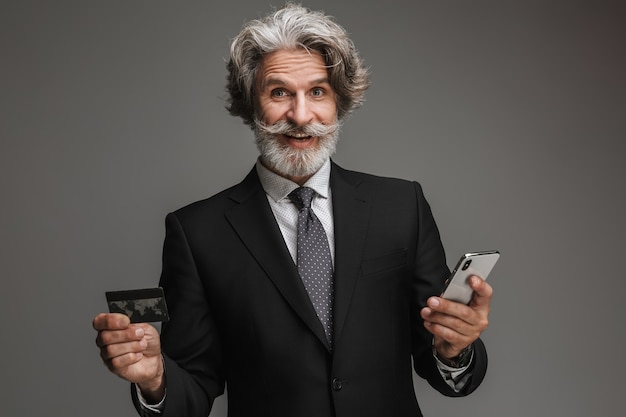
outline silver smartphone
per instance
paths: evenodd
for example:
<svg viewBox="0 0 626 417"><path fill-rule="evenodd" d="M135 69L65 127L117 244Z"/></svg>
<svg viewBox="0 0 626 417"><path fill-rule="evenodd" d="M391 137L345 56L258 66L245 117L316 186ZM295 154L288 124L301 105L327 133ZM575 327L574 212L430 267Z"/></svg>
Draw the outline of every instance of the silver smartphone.
<svg viewBox="0 0 626 417"><path fill-rule="evenodd" d="M472 298L473 291L469 285L469 278L474 275L486 280L500 256L497 250L479 252L467 253L461 257L446 283L446 287L440 297L468 305Z"/></svg>

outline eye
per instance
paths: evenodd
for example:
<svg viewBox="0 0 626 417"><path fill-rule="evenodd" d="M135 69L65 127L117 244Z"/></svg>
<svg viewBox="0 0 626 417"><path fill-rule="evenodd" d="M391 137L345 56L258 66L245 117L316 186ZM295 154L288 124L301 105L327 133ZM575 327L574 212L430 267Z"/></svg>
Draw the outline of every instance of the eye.
<svg viewBox="0 0 626 417"><path fill-rule="evenodd" d="M287 92L283 89L275 89L271 91L271 96L279 98L287 96Z"/></svg>
<svg viewBox="0 0 626 417"><path fill-rule="evenodd" d="M312 91L312 95L317 97L322 96L323 96L325 92L324 89L320 88L314 88Z"/></svg>

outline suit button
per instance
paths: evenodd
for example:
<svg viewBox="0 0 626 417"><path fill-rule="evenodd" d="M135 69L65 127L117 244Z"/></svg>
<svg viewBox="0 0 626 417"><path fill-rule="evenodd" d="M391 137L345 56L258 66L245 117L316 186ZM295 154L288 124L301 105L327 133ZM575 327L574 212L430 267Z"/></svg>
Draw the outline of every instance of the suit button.
<svg viewBox="0 0 626 417"><path fill-rule="evenodd" d="M331 386L334 391L338 391L342 389L342 380L338 378L333 378L331 382Z"/></svg>

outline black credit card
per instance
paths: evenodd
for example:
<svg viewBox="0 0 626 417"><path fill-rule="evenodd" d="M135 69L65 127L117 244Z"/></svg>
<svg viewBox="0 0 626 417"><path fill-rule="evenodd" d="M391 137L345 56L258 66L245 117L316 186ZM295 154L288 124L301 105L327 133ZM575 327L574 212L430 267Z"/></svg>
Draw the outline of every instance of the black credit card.
<svg viewBox="0 0 626 417"><path fill-rule="evenodd" d="M159 287L155 288L106 292L106 297L110 313L119 313L127 315L130 319L131 323L146 322L164 322L169 320L169 317L165 300L163 289Z"/></svg>

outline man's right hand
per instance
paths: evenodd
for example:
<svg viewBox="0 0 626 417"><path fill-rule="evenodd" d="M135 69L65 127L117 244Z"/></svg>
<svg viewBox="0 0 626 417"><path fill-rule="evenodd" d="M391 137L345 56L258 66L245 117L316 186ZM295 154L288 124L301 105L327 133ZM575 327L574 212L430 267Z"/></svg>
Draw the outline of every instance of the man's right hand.
<svg viewBox="0 0 626 417"><path fill-rule="evenodd" d="M98 333L96 344L100 349L101 358L111 372L128 381L137 384L146 400L157 403L164 397L165 387L164 367L161 354L160 337L158 331L152 326L146 323L139 323L131 324L129 318L123 314L111 313L103 313L95 317L93 321L93 327Z"/></svg>

